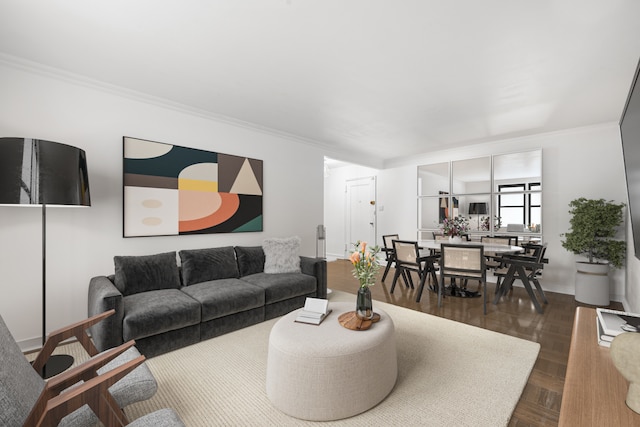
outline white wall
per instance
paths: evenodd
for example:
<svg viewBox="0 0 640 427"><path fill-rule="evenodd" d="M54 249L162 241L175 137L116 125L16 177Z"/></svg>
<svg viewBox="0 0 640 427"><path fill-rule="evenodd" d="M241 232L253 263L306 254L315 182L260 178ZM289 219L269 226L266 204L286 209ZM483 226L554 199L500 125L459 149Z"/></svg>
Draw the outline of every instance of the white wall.
<svg viewBox="0 0 640 427"><path fill-rule="evenodd" d="M315 256L315 226L323 222L323 153L318 148L285 138L194 114L99 88L91 84L79 84L53 74L23 70L0 64L0 137L32 137L66 143L84 149L87 153L92 206L86 209L47 208L47 331L85 318L87 314L87 288L91 277L114 272L113 255L149 254L182 249L236 245L260 245L265 237L299 235L303 240L303 255ZM122 136L128 136L264 160L264 232L123 239L122 234ZM0 313L23 348L39 343L41 332L41 210L36 208L0 207L0 269L2 273Z"/></svg>
<svg viewBox="0 0 640 427"><path fill-rule="evenodd" d="M602 198L626 202L626 188L620 138L617 124L608 124L565 131L429 153L408 159L399 159L385 163L385 169L378 172L378 206L385 209L378 213L378 235L397 233L403 238L416 238L417 192L417 165L426 164L541 148L543 149L543 224L544 238L548 245L547 253L550 263L544 269L543 285L546 290L570 294L574 294L575 257L561 246L560 234L568 231L569 224L568 203L577 197ZM611 297L621 302L625 295L625 270L617 270L612 275ZM631 289L627 293L635 296L635 300L628 303L640 311L638 303L640 284L637 280L629 280ZM631 259L633 277L637 278L640 264ZM332 211L325 211L325 221L330 222ZM330 189L325 188L325 197L329 200L332 196ZM625 236L622 229L620 237Z"/></svg>
<svg viewBox="0 0 640 427"><path fill-rule="evenodd" d="M325 201L324 210L324 224L327 230L326 247L326 252L327 258L344 258L346 250L351 250L351 242L347 242L347 231L345 227L346 221L346 181L362 178L377 176L378 172L377 169L356 165L338 167L329 169L324 179L324 197ZM376 192L379 194L379 187Z"/></svg>

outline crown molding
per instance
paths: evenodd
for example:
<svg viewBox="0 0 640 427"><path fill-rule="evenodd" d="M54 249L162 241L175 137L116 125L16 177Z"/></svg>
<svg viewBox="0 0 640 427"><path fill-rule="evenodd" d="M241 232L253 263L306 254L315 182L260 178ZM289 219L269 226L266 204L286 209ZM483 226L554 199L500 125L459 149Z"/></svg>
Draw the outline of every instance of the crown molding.
<svg viewBox="0 0 640 427"><path fill-rule="evenodd" d="M193 116L281 138L294 142L308 145L320 150L326 155L350 158L358 158L362 161L375 165L382 165L382 159L368 157L354 151L337 149L329 144L312 138L308 138L216 113L145 93L125 88L64 70L0 52L0 65L26 72L57 80L120 97Z"/></svg>

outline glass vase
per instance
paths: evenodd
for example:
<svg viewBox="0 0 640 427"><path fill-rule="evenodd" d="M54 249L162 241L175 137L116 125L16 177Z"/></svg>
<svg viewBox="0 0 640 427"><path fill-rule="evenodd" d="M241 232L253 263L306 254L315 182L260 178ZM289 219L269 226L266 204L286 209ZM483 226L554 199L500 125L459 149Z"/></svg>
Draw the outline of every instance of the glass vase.
<svg viewBox="0 0 640 427"><path fill-rule="evenodd" d="M356 316L360 319L369 320L373 318L374 313L372 307L372 303L371 292L368 286L361 286L358 290L357 297L356 312Z"/></svg>

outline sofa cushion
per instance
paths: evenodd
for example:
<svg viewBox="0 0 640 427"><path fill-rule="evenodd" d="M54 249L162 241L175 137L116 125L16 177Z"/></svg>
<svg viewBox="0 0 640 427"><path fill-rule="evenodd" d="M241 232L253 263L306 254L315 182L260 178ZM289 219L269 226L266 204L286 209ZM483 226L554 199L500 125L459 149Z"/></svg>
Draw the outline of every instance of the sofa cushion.
<svg viewBox="0 0 640 427"><path fill-rule="evenodd" d="M132 339L139 339L201 323L201 314L200 303L178 289L166 289L130 295L123 298L125 315L123 321L123 338L125 342Z"/></svg>
<svg viewBox="0 0 640 427"><path fill-rule="evenodd" d="M261 246L245 247L240 247L236 246L235 249L236 256L240 277L252 274L260 273L264 271L265 257L264 251Z"/></svg>
<svg viewBox="0 0 640 427"><path fill-rule="evenodd" d="M262 246L264 251L265 257L264 273L300 273L300 265L299 252L301 240L299 237L290 237L288 238L273 238L265 239Z"/></svg>
<svg viewBox="0 0 640 427"><path fill-rule="evenodd" d="M230 246L226 247L189 250L182 250L178 252L181 260L181 265L183 284L189 286L194 284L218 279L237 278L239 277L238 269L233 248Z"/></svg>
<svg viewBox="0 0 640 427"><path fill-rule="evenodd" d="M265 304L269 304L281 301L298 296L311 294L316 292L316 278L307 274L297 273L282 273L278 274L259 273L247 276L240 279L264 289L265 295Z"/></svg>
<svg viewBox="0 0 640 427"><path fill-rule="evenodd" d="M175 252L169 252L154 255L142 256L114 256L115 272L115 277L114 284L122 294L126 296L153 290L172 289L176 289L180 288L180 279Z"/></svg>
<svg viewBox="0 0 640 427"><path fill-rule="evenodd" d="M264 290L260 288L238 279L221 279L217 280L200 283L183 288L181 292L184 292L201 304L201 316L202 322L264 306L265 302L265 295Z"/></svg>

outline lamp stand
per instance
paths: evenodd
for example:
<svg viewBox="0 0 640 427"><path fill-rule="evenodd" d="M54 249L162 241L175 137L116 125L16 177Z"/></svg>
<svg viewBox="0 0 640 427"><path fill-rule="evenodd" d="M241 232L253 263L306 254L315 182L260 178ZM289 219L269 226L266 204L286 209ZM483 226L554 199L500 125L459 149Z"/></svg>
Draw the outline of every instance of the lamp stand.
<svg viewBox="0 0 640 427"><path fill-rule="evenodd" d="M44 346L46 339L46 204L42 203L42 208L42 345ZM45 379L50 378L66 370L73 364L74 360L72 356L64 354L59 354L55 355L51 355L39 374Z"/></svg>

